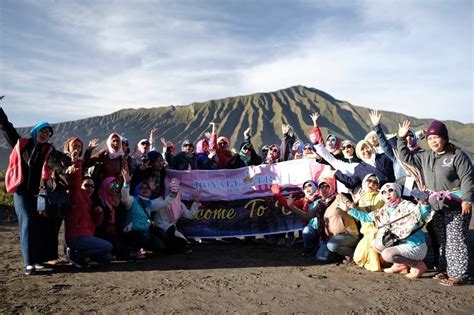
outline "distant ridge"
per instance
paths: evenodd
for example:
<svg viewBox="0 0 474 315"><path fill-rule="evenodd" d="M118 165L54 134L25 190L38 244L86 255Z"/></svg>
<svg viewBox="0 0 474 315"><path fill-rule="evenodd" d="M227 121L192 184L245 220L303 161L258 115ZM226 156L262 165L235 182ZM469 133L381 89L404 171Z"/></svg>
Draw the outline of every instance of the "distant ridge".
<svg viewBox="0 0 474 315"><path fill-rule="evenodd" d="M237 148L242 140L243 131L250 126L253 134L252 141L255 147L259 147L263 144L280 143L282 123L288 123L292 125L298 138L305 142L309 140L306 135L312 124L310 113L317 111L322 115L318 122L325 136L330 132L344 139L361 140L371 128L368 114L369 109L336 99L323 91L302 86L294 86L284 89L267 93L257 93L244 96L228 97L223 99L192 103L184 106L172 106L144 109L123 109L108 115L54 124L55 132L52 141L60 151L66 139L72 136L79 136L87 144L90 139L97 137L105 144L105 140L111 132L117 132L127 137L133 145L142 138L147 138L150 130L154 127L158 128L158 143L160 137L170 139L180 147L180 143L187 138L195 141L203 137L203 133L210 130L208 122L216 122L218 134L228 136L233 146ZM450 134L451 141L467 152L473 160L474 154L473 133L474 124L465 124L454 121L446 121ZM406 119L411 119L414 130L425 128L432 119L419 119L399 113L382 111L382 123L386 131L393 133L398 130L398 123ZM2 134L0 138L0 169L6 169L10 149ZM20 134L27 136L31 128L18 128Z"/></svg>

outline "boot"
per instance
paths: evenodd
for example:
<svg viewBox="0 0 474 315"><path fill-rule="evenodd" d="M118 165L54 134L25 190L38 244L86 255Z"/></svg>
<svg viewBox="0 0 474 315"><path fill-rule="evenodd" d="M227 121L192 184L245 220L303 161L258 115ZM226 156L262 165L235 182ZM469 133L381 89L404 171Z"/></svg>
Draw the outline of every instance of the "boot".
<svg viewBox="0 0 474 315"><path fill-rule="evenodd" d="M396 273L407 274L408 272L409 267L407 265L403 264L399 264L395 263L390 268L386 268L382 270L386 273Z"/></svg>
<svg viewBox="0 0 474 315"><path fill-rule="evenodd" d="M405 276L411 279L415 279L421 277L421 276L427 269L427 268L426 264L422 261L419 262L410 268L410 273Z"/></svg>

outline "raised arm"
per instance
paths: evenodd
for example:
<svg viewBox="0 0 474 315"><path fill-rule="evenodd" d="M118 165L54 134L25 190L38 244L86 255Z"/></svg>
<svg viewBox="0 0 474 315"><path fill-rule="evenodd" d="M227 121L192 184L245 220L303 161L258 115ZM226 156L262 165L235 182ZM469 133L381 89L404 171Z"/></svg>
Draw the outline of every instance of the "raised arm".
<svg viewBox="0 0 474 315"><path fill-rule="evenodd" d="M405 120L402 124L399 124L398 139L397 144L397 148L400 154L400 158L405 162L415 166L421 169L422 165L421 164L421 159L419 155L420 153L411 152L407 145L406 134L408 133L411 124L409 120Z"/></svg>
<svg viewBox="0 0 474 315"><path fill-rule="evenodd" d="M281 153L281 157L283 161L287 161L291 152L291 149L295 141L295 138L292 126L288 124L282 124L282 139L280 147L282 151Z"/></svg>
<svg viewBox="0 0 474 315"><path fill-rule="evenodd" d="M376 110L374 110L369 112L369 116L373 126L373 129L376 133L378 141L384 152L392 161L395 161L396 159L393 149L394 149L391 144L387 139L385 134L380 124L381 114Z"/></svg>
<svg viewBox="0 0 474 315"><path fill-rule="evenodd" d="M310 116L313 122L313 127L310 132L309 135L309 137L312 143L314 144L321 143L324 147L325 143L325 142L322 136L322 134L320 129L318 126L317 121L320 116L320 114L316 112L315 112L310 115Z"/></svg>
<svg viewBox="0 0 474 315"><path fill-rule="evenodd" d="M343 173L349 175L350 175L354 174L354 170L357 164L353 163L349 163L335 158L335 156L328 151L326 147L325 148L322 144L318 144L314 146L316 150L316 153L320 156L331 165L334 169L339 170Z"/></svg>
<svg viewBox="0 0 474 315"><path fill-rule="evenodd" d="M15 146L18 141L19 138L21 138L17 131L11 122L9 121L7 116L2 107L0 107L0 126L3 132L5 138L12 148Z"/></svg>

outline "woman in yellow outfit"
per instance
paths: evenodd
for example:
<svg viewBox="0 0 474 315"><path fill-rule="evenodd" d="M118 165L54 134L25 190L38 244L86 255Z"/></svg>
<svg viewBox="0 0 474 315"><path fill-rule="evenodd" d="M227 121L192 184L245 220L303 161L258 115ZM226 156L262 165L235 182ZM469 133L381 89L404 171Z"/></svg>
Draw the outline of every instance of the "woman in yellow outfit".
<svg viewBox="0 0 474 315"><path fill-rule="evenodd" d="M376 251L372 249L371 244L376 237L378 230L373 222L362 222L360 231L363 237L359 242L355 250L353 258L354 262L359 266L371 271L382 271L382 266L383 262L381 257ZM362 188L359 194L360 196L356 208L359 210L369 213L379 209L384 205L384 201L379 191L379 180L375 174L369 174L363 179Z"/></svg>

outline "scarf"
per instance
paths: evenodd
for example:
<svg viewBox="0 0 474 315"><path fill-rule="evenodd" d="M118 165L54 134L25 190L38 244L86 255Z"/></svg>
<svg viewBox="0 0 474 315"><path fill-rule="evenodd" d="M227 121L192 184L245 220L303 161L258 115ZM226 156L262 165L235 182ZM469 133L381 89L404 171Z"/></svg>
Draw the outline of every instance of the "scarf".
<svg viewBox="0 0 474 315"><path fill-rule="evenodd" d="M113 134L110 134L107 140L107 148L110 159L115 159L119 157L124 156L124 153L122 149L121 138L121 136L116 133L111 133ZM113 150L111 144L113 136L114 137L118 137L119 141L119 149L116 151Z"/></svg>

